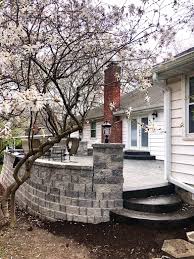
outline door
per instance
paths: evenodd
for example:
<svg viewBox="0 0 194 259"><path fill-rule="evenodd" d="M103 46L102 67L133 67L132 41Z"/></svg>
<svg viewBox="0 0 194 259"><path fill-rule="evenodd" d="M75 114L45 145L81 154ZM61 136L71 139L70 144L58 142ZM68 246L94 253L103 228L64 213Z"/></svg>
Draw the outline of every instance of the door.
<svg viewBox="0 0 194 259"><path fill-rule="evenodd" d="M131 119L130 128L130 139L129 137L130 143L129 142L130 146L131 149L140 150L148 150L149 138L148 132L147 129L148 121L148 117L139 117Z"/></svg>

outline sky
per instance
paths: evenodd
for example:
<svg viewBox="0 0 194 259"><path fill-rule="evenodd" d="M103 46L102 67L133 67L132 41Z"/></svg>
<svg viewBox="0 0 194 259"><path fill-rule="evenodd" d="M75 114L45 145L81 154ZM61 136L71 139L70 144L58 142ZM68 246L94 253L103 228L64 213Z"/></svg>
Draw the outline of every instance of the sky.
<svg viewBox="0 0 194 259"><path fill-rule="evenodd" d="M166 52L171 52L175 55L185 50L194 46L193 41L194 43L194 32L191 32L191 30L186 28L181 30L180 30L175 37L175 41L174 41L169 45L166 48ZM128 3L130 3L139 4L137 3L141 1L139 0L103 0L99 1L102 2L106 4L114 4L120 6L122 6ZM165 12L169 15L171 15L172 12L173 11L168 8L166 8ZM163 0L167 3L170 3L174 0ZM160 0L155 0L155 2L159 1Z"/></svg>

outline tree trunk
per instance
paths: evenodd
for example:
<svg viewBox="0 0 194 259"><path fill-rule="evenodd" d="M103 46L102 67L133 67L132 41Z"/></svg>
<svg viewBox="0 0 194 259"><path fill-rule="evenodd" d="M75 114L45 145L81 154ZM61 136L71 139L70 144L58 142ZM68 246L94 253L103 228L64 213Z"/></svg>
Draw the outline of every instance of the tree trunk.
<svg viewBox="0 0 194 259"><path fill-rule="evenodd" d="M12 191L10 198L10 225L11 227L15 227L16 223L16 219L15 208L15 191Z"/></svg>

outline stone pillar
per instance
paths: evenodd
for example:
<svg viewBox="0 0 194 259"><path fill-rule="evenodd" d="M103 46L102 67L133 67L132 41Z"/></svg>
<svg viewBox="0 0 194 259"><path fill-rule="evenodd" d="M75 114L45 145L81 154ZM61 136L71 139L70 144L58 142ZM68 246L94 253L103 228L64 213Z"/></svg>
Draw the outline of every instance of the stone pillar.
<svg viewBox="0 0 194 259"><path fill-rule="evenodd" d="M87 146L88 142L86 141L80 141L79 143L79 147L77 153L78 156L87 156L88 155L88 151Z"/></svg>
<svg viewBox="0 0 194 259"><path fill-rule="evenodd" d="M93 186L94 190L96 193L96 198L100 200L105 199L105 195L107 197L110 203L107 207L116 208L120 208L124 205L122 205L123 181L124 183L123 172L123 152L124 144L93 144L93 165L94 169Z"/></svg>
<svg viewBox="0 0 194 259"><path fill-rule="evenodd" d="M121 69L115 62L111 62L105 71L104 88L104 121L108 121L112 126L111 130L110 143L122 143L122 121L120 117L118 115L117 117L113 116L113 112L118 110L120 107L121 98L120 95L120 79ZM110 103L114 103L114 109L110 109Z"/></svg>

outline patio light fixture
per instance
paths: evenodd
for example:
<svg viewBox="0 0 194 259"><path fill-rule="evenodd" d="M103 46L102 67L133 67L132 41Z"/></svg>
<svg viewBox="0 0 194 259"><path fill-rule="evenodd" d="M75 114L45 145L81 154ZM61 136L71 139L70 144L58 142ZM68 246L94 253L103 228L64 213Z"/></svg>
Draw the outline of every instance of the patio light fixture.
<svg viewBox="0 0 194 259"><path fill-rule="evenodd" d="M105 121L102 125L103 132L104 138L104 143L109 143L109 139L111 132L111 124L107 121Z"/></svg>

